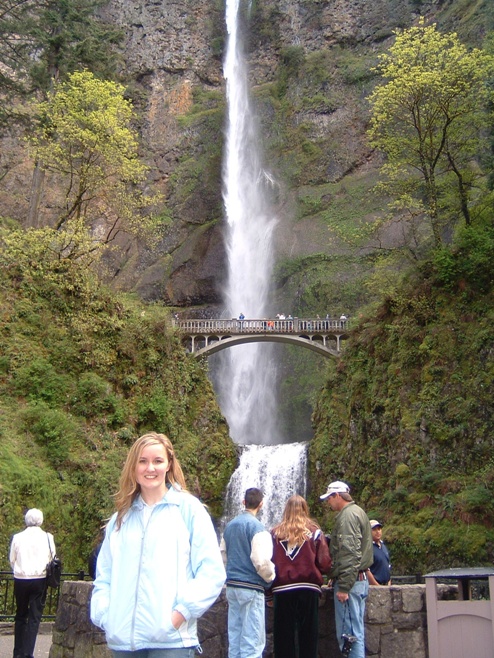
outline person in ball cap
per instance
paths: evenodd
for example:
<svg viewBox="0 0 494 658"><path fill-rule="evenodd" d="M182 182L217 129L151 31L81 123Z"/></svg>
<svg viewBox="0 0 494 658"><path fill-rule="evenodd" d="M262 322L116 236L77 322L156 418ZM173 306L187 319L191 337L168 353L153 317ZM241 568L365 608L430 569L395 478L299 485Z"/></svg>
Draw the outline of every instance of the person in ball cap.
<svg viewBox="0 0 494 658"><path fill-rule="evenodd" d="M374 560L369 570L368 575L370 585L390 585L391 568L389 551L382 540L382 524L376 520L370 520L371 533L372 533Z"/></svg>
<svg viewBox="0 0 494 658"><path fill-rule="evenodd" d="M326 492L320 498L327 501L332 510L337 513L331 534L330 549L333 564L328 576L333 579L334 591L336 631L340 649L350 658L365 658L365 633L364 624L365 602L370 588L366 573L373 562L373 553L370 522L364 510L355 504L350 494L350 487L344 481L334 481L329 484Z"/></svg>

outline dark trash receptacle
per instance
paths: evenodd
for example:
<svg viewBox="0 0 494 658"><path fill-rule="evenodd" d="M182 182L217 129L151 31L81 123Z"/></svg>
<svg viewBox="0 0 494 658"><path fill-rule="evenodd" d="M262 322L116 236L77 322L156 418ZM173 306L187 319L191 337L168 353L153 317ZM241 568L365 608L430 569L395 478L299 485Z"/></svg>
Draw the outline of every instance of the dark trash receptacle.
<svg viewBox="0 0 494 658"><path fill-rule="evenodd" d="M481 567L479 568L464 568L440 570L425 575L429 654L429 658L494 658L494 567ZM438 600L437 591L438 582L449 583L455 580L458 586L458 595L456 600Z"/></svg>

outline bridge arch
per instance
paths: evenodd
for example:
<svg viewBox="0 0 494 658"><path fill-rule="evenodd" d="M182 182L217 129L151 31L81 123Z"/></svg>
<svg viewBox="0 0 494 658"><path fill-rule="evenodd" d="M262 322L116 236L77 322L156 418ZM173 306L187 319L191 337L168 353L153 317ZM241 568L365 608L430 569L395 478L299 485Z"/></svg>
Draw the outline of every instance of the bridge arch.
<svg viewBox="0 0 494 658"><path fill-rule="evenodd" d="M236 345L258 342L274 342L292 344L306 348L326 357L339 357L340 352L324 345L321 341L312 339L308 337L274 334L260 334L256 335L242 335L221 337L218 340L209 338L208 344L192 352L196 357L207 356Z"/></svg>
<svg viewBox="0 0 494 658"><path fill-rule="evenodd" d="M288 318L280 320L254 319L230 319L174 320L174 325L182 335L182 341L194 356L207 356L236 345L257 342L277 342L301 346L326 357L339 357L341 348L341 340L346 338L349 332L347 320L311 319Z"/></svg>

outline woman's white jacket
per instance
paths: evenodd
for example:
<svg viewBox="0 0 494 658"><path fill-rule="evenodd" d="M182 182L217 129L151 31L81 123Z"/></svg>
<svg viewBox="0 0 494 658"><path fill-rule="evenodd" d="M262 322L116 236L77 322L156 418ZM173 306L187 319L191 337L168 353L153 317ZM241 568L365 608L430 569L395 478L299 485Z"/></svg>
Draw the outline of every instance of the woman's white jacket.
<svg viewBox="0 0 494 658"><path fill-rule="evenodd" d="M196 620L215 602L225 581L225 572L214 527L208 513L200 501L192 495L171 487L165 497L154 506L147 522L144 522L144 503L140 497L136 498L118 531L115 527L116 513L110 520L98 558L95 583L91 601L91 621L105 631L108 646L113 650L132 651L141 649L194 647L198 645ZM172 610L180 612L186 620L177 631L171 623Z"/></svg>

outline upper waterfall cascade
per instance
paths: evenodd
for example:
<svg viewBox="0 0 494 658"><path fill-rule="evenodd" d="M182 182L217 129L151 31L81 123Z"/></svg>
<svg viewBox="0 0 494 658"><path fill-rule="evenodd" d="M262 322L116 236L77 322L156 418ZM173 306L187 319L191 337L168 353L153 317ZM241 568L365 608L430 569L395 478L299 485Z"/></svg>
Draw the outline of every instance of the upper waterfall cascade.
<svg viewBox="0 0 494 658"><path fill-rule="evenodd" d="M272 201L276 180L263 166L257 118L249 93L247 65L243 45L243 36L248 18L240 10L240 0L226 0L226 23L228 36L224 67L228 107L223 168L223 196L226 220L226 243L228 274L225 289L225 318L237 317L241 314L252 318L268 316L274 258L274 233L278 222ZM228 487L226 520L242 509L243 495L248 487L259 487L265 492L265 509L261 518L268 526L279 520L287 498L294 492L305 495L306 461L306 444L287 443L295 438L282 436L278 415L277 394L279 377L271 343L253 343L237 346L216 355L215 386L222 411L228 422L233 440L243 447L239 466Z"/></svg>

